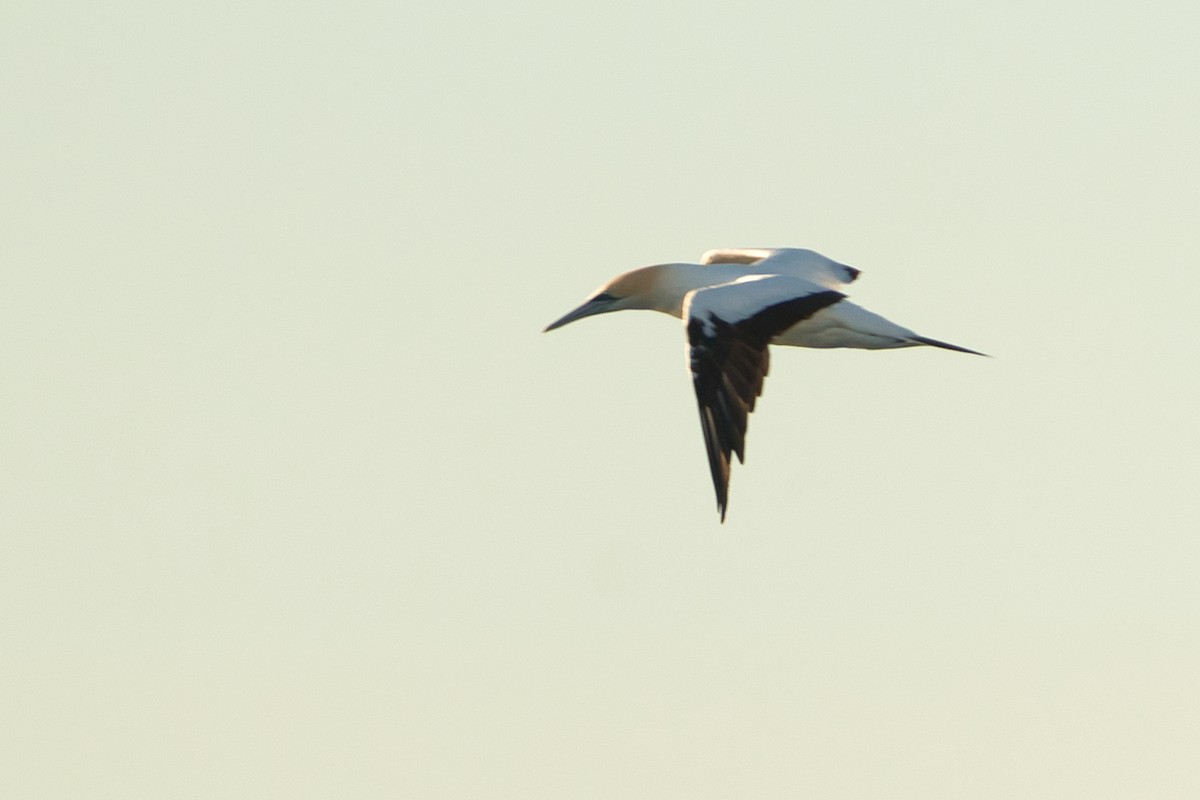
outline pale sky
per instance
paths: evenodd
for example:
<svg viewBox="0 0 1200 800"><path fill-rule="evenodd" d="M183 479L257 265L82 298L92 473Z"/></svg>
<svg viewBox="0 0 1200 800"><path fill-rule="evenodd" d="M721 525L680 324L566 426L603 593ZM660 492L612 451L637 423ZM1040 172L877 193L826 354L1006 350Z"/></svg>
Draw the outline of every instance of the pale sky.
<svg viewBox="0 0 1200 800"><path fill-rule="evenodd" d="M604 3L7 3L0 7L0 270L0 478L0 796L19 798L1121 798L1200 797L1200 394L1197 239L1200 216L1200 8L1194 3ZM678 321L644 312L599 316L544 336L539 331L615 273L724 246L808 246L863 270L853 299L922 334L992 353L778 351L719 526Z"/></svg>

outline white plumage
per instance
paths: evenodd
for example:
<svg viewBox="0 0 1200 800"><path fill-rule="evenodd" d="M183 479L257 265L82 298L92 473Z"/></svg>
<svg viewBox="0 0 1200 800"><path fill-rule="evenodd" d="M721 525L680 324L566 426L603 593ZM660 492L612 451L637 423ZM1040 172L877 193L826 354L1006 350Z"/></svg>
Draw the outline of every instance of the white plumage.
<svg viewBox="0 0 1200 800"><path fill-rule="evenodd" d="M793 248L714 249L704 254L701 264L673 263L640 268L615 277L597 290L586 302L545 328L549 331L591 315L627 309L655 310L684 319L689 346L689 360L721 521L727 509L731 454L743 461L748 415L753 409L769 367L769 344L819 348L891 349L924 345L982 355L975 351L924 337L848 301L841 290L856 279L861 272L810 250Z"/></svg>

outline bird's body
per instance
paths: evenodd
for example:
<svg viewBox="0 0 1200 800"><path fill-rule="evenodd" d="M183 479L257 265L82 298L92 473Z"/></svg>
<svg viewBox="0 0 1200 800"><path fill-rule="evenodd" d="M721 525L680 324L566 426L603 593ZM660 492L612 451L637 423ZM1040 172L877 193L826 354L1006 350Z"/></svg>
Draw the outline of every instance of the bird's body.
<svg viewBox="0 0 1200 800"><path fill-rule="evenodd" d="M683 319L689 343L689 358L719 510L723 522L727 503L731 453L743 460L747 416L753 409L769 367L769 344L816 348L890 349L927 345L970 353L975 351L927 338L848 301L841 290L859 276L859 271L809 250L789 248L709 250L700 264L674 263L645 267L619 275L597 290L584 304L545 328L549 331L590 315L628 309L654 310Z"/></svg>

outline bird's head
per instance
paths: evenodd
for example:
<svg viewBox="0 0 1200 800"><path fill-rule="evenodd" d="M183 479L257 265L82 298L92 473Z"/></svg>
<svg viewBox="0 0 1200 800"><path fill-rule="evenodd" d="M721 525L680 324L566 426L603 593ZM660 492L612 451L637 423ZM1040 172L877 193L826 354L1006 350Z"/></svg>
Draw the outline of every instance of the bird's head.
<svg viewBox="0 0 1200 800"><path fill-rule="evenodd" d="M662 265L636 269L622 274L612 279L598 289L581 305L547 326L543 332L548 332L583 318L608 312L632 309L659 309L658 294Z"/></svg>

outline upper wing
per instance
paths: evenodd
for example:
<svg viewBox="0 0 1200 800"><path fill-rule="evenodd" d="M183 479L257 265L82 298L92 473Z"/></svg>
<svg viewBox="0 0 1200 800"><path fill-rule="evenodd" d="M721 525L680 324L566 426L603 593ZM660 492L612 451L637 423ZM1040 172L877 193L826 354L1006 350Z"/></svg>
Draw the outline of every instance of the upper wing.
<svg viewBox="0 0 1200 800"><path fill-rule="evenodd" d="M689 359L709 463L722 522L727 508L731 452L744 462L744 446L749 414L753 410L769 368L768 344L774 337L823 308L841 301L846 295L806 280L782 275L748 276L735 282L692 291L684 301L684 317L689 343Z"/></svg>
<svg viewBox="0 0 1200 800"><path fill-rule="evenodd" d="M800 248L733 248L707 251L702 257L702 264L740 264L754 267L756 271L766 274L777 274L800 278L814 282L828 289L837 289L852 282L861 274L860 270L835 261L814 251Z"/></svg>
<svg viewBox="0 0 1200 800"><path fill-rule="evenodd" d="M726 248L709 250L703 254L701 262L706 265L731 263L735 264L752 265L775 254L779 250L772 248Z"/></svg>

